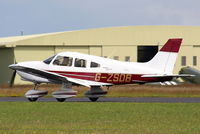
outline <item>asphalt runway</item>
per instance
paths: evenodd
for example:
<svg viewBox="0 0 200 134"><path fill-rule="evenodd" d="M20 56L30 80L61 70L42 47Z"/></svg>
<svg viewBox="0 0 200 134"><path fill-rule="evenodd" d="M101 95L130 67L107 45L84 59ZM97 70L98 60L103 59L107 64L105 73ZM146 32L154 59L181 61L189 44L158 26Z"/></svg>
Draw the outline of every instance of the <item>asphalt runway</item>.
<svg viewBox="0 0 200 134"><path fill-rule="evenodd" d="M200 103L200 98L177 98L155 97L122 97L116 98L106 97L102 97L97 100L97 102L125 102L142 103ZM24 97L0 97L0 102L28 102L28 100ZM66 102L91 102L88 98L84 97L82 98L74 98L66 99L65 103ZM56 102L56 99L52 97L44 97L37 100L40 102ZM91 103L96 103L94 102L93 102Z"/></svg>

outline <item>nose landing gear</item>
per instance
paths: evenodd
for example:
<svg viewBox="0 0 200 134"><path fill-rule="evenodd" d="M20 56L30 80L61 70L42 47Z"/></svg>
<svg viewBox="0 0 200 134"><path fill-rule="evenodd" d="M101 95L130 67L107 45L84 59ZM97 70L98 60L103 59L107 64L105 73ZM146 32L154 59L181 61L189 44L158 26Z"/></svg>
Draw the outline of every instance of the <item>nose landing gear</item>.
<svg viewBox="0 0 200 134"><path fill-rule="evenodd" d="M42 90L37 90L36 87L37 89L37 84L35 84L34 87L34 89L29 90L25 93L25 97L31 102L33 102L37 101L37 99L44 96L48 94L48 91Z"/></svg>

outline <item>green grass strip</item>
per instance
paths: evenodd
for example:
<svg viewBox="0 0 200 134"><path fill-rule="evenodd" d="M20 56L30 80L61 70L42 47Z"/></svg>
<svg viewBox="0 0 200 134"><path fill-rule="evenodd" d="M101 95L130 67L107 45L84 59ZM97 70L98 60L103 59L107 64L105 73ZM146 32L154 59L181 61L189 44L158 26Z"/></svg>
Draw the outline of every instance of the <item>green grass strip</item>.
<svg viewBox="0 0 200 134"><path fill-rule="evenodd" d="M110 103L104 103L96 102L98 103L86 102L75 102L71 103L67 102L62 103L54 102L37 102L33 103L27 102L0 102L0 134L198 134L200 131L200 104L196 103Z"/></svg>

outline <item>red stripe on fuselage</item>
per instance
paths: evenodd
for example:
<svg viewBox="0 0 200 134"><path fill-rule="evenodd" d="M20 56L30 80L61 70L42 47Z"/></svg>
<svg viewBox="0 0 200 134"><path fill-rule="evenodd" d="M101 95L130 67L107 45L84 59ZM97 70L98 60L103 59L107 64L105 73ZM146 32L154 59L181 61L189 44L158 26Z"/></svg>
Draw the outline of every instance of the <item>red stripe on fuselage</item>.
<svg viewBox="0 0 200 134"><path fill-rule="evenodd" d="M75 72L57 71L48 71L51 72L56 73L63 76L73 78L79 79L92 81L99 82L107 83L118 84L127 84L140 83L145 82L143 83L150 82L159 82L168 81L172 79L172 77L158 78L160 77L150 77L146 78L144 77L140 77L144 74L130 74L112 73L99 73L81 72Z"/></svg>

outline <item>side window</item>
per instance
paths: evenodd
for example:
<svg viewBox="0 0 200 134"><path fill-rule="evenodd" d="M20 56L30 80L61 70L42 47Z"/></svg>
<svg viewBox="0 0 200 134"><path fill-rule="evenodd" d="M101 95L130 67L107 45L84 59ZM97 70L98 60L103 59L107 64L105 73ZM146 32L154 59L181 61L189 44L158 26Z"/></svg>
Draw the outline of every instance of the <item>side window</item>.
<svg viewBox="0 0 200 134"><path fill-rule="evenodd" d="M58 57L54 60L53 65L67 66L72 66L72 64L73 58L69 57L60 56L56 56Z"/></svg>
<svg viewBox="0 0 200 134"><path fill-rule="evenodd" d="M79 67L86 68L86 60L77 58L75 60L75 67Z"/></svg>
<svg viewBox="0 0 200 134"><path fill-rule="evenodd" d="M93 62L91 62L90 66L91 68L95 68L100 67L100 64Z"/></svg>

